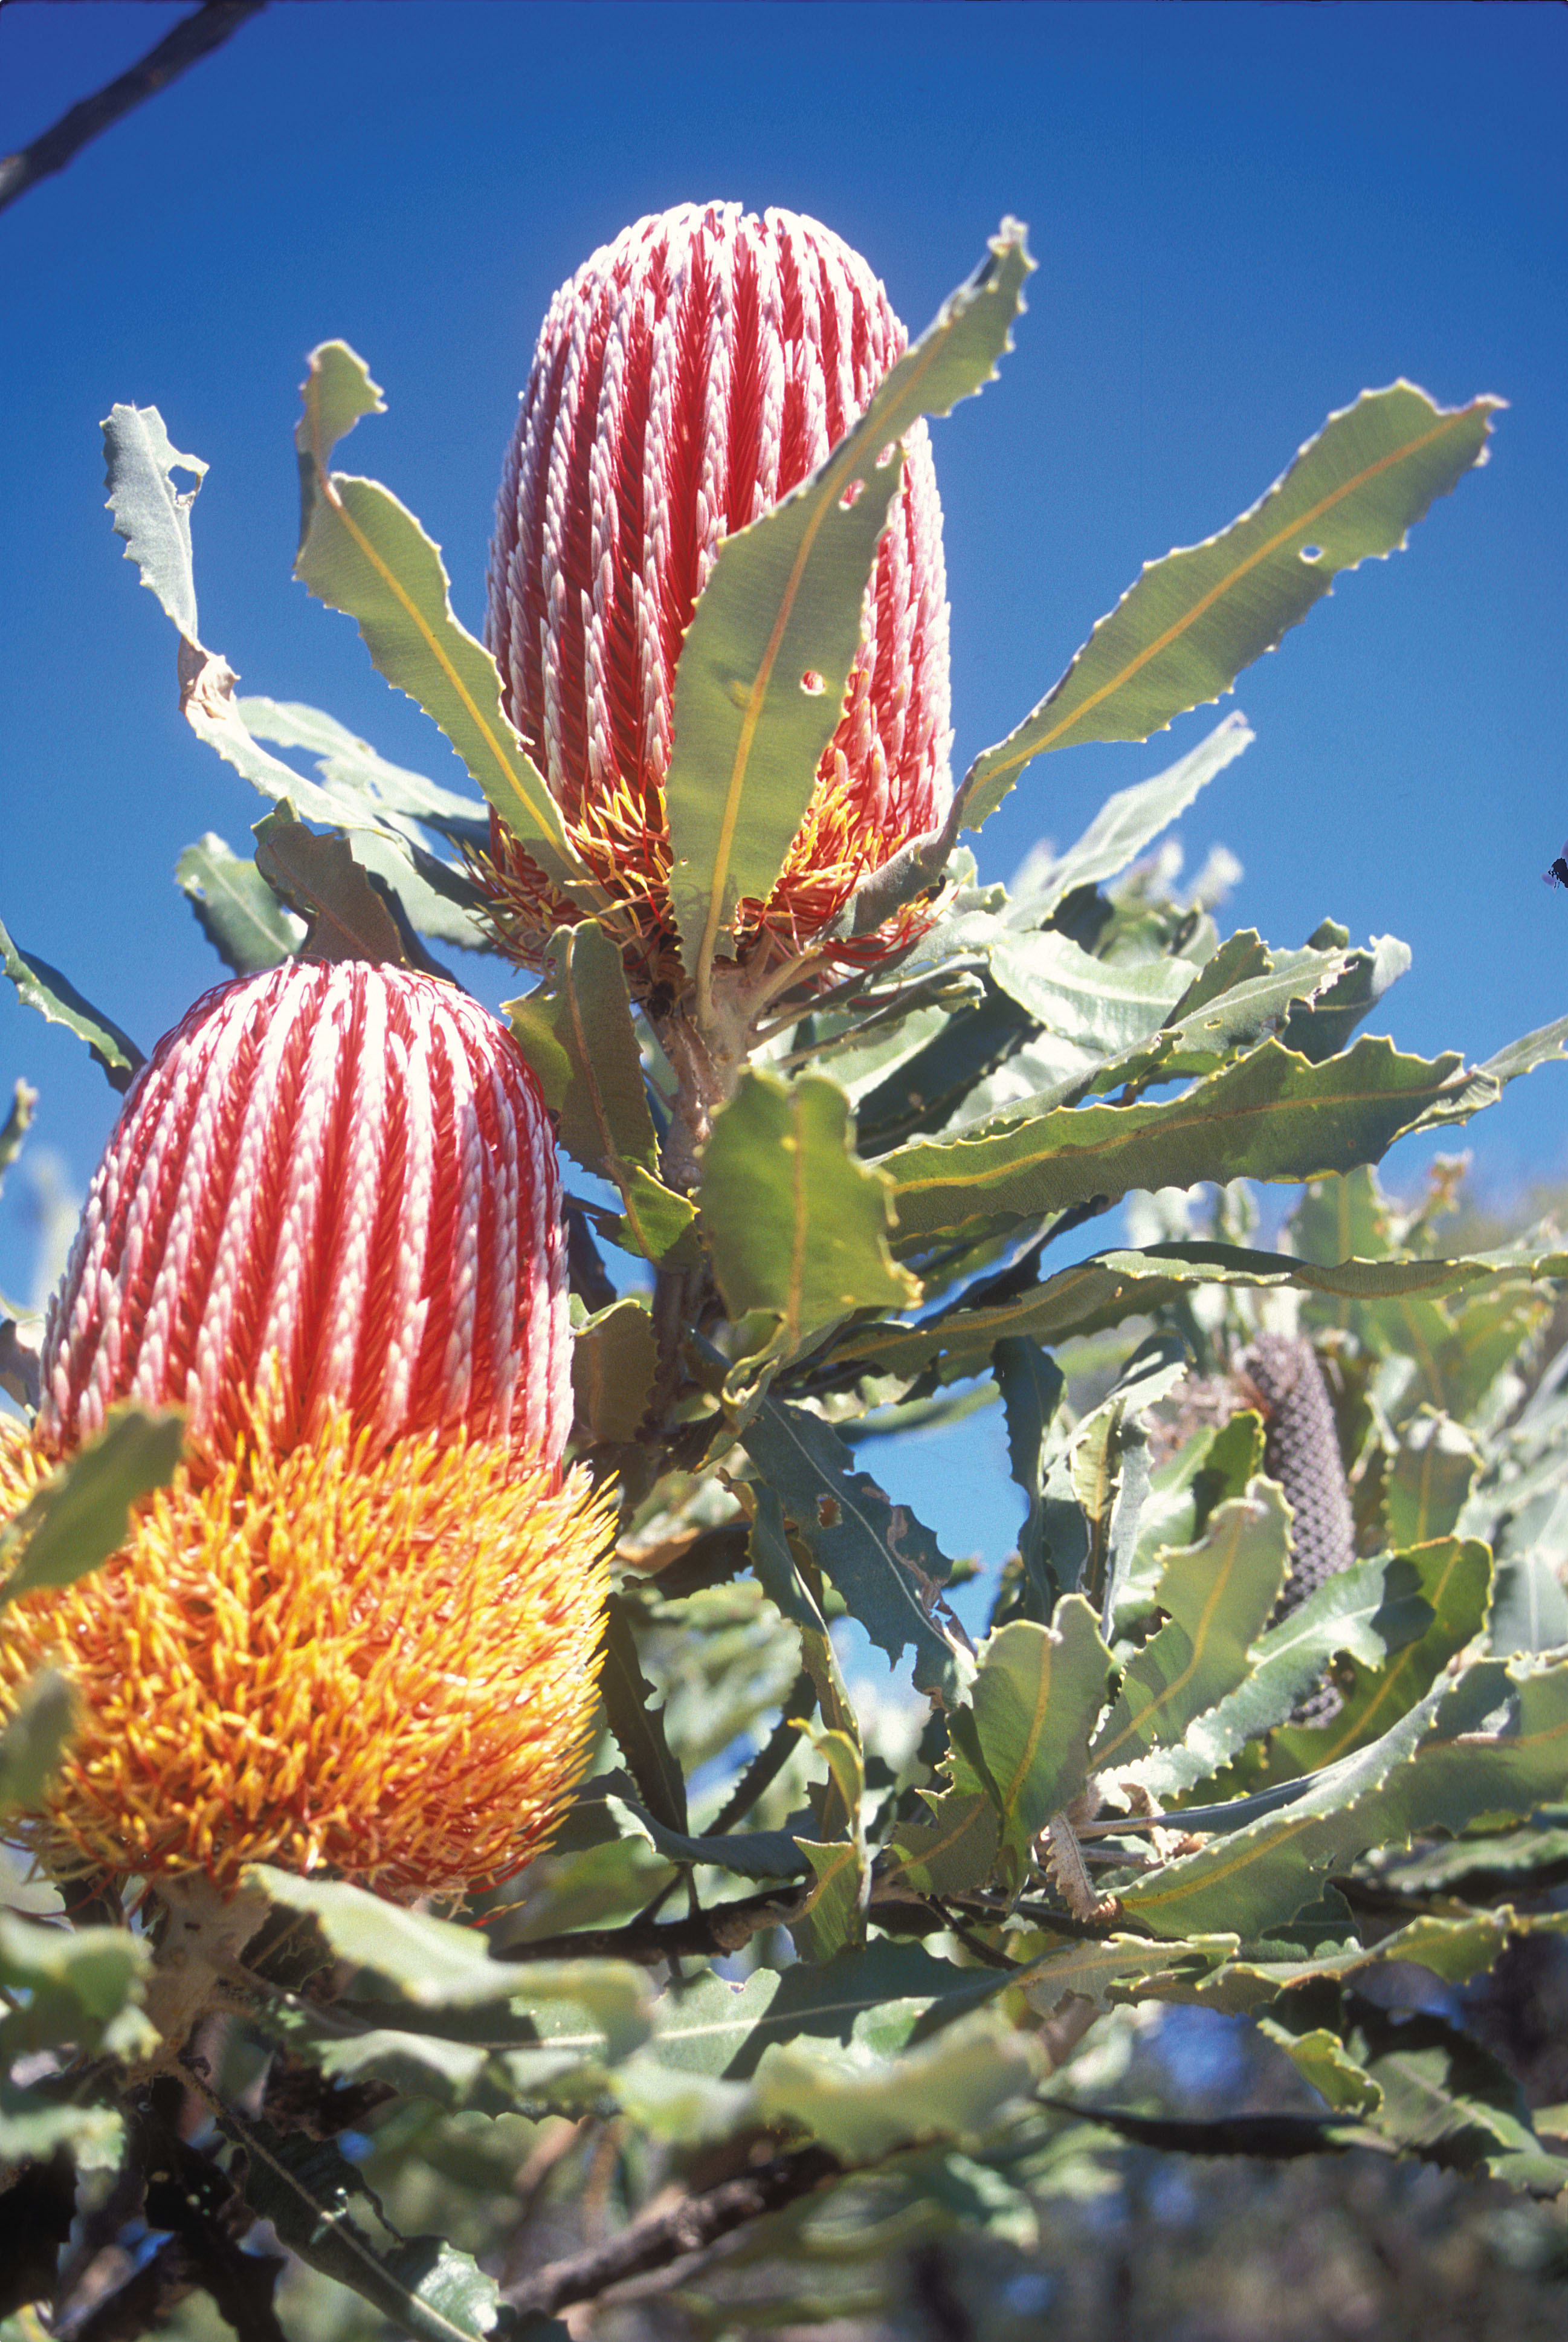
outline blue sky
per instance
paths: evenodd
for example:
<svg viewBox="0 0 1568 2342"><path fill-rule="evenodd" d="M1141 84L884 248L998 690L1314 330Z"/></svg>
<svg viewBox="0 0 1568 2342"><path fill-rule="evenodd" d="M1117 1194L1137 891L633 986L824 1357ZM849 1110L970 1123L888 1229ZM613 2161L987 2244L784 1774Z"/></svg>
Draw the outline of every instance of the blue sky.
<svg viewBox="0 0 1568 2342"><path fill-rule="evenodd" d="M375 676L354 631L289 579L297 512L291 435L305 352L330 335L348 337L388 391L389 415L361 426L347 461L388 481L444 544L459 613L477 629L494 483L538 322L554 285L630 219L679 200L723 197L814 213L869 255L913 331L974 264L1003 212L1027 218L1040 269L1004 377L934 435L948 535L958 768L1037 699L1146 559L1219 528L1257 496L1331 410L1403 373L1448 404L1490 390L1507 397L1491 464L1435 508L1403 555L1355 574L1239 686L1259 741L1202 799L1182 830L1192 866L1220 839L1245 866L1225 916L1292 945L1326 915L1411 942L1416 965L1375 1021L1406 1046L1480 1056L1568 1008L1568 900L1539 881L1567 832L1568 315L1563 298L1568 225L1568 11L1543 6L520 5L281 4L0 217L0 700L5 710L0 914L148 1046L220 973L171 878L180 848L211 827L242 848L263 804L193 739L176 712L172 633L109 530L97 425L116 399L160 405L175 443L213 465L194 515L203 633L257 691L324 706L403 762L441 769L439 737ZM0 153L28 139L158 38L181 8L10 4L0 10ZM980 841L983 869L1004 876L1038 835L1072 838L1109 790L1161 767L1217 719L1205 710L1144 747L1084 749L1036 765ZM21 1007L0 986L0 1079L25 1074L43 1092L36 1135L79 1188L117 1105L80 1046ZM1534 1075L1469 1134L1490 1185L1568 1173L1568 1067ZM0 1289L26 1287L34 1190L15 1175L0 1206Z"/></svg>

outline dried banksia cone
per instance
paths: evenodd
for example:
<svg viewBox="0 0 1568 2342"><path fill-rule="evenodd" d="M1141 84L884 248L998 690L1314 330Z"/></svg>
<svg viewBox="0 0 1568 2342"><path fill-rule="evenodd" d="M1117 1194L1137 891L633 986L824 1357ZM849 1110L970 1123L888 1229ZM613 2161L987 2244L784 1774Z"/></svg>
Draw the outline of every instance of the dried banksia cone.
<svg viewBox="0 0 1568 2342"><path fill-rule="evenodd" d="M871 268L822 225L787 213L709 204L644 219L595 254L554 299L541 334L503 478L490 572L488 631L510 716L546 780L578 850L618 909L629 976L641 995L683 978L667 888L671 853L663 787L671 756L674 675L684 636L723 536L757 519L814 469L863 412L907 339ZM834 918L858 883L909 840L938 827L951 803L947 615L939 505L925 427L907 434L905 473L868 587L843 718L819 766L814 794L773 893L738 906L737 951L744 961L769 937L793 955ZM521 961L534 963L551 928L574 914L497 822L489 876L499 926ZM909 932L911 914L834 953L849 961L875 961Z"/></svg>
<svg viewBox="0 0 1568 2342"><path fill-rule="evenodd" d="M560 1466L570 1416L564 1251L552 1133L532 1078L503 1026L449 986L402 969L296 965L209 994L160 1046L133 1089L95 1179L45 1345L44 1406L34 1435L0 1431L0 1520L9 1517L119 1398L185 1405L194 1436L174 1482L138 1508L125 1543L102 1569L64 1589L42 1588L0 1610L0 1714L52 1655L75 1679L82 1724L31 1834L52 1857L164 1880L202 1872L226 1892L251 1859L320 1867L401 1893L455 1895L493 1886L529 1860L584 1767L592 1725L614 1504Z"/></svg>
<svg viewBox="0 0 1568 2342"><path fill-rule="evenodd" d="M184 1406L193 1444L225 1453L247 1425L254 1394L270 1435L285 1448L319 1427L332 1404L382 1445L411 1432L459 1432L519 1446L533 1459L558 1462L571 1423L565 1253L553 1135L534 1078L504 1026L454 987L410 970L355 961L328 966L297 962L208 993L161 1044L134 1086L95 1176L44 1344L39 1435L59 1449L95 1432L115 1398Z"/></svg>
<svg viewBox="0 0 1568 2342"><path fill-rule="evenodd" d="M1264 1470L1282 1487L1292 1510L1290 1568L1275 1615L1282 1618L1354 1561L1354 1527L1338 1438L1327 1387L1310 1341L1265 1333L1237 1361L1237 1377L1259 1406L1265 1427Z"/></svg>

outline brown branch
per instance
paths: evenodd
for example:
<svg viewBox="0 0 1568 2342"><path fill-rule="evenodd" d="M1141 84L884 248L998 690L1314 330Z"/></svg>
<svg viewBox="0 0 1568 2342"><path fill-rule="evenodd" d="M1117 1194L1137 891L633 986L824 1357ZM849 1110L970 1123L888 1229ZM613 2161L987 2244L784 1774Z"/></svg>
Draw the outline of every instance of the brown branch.
<svg viewBox="0 0 1568 2342"><path fill-rule="evenodd" d="M63 169L83 147L225 41L266 4L266 0L206 0L126 72L74 106L27 146L0 159L0 210L42 179Z"/></svg>
<svg viewBox="0 0 1568 2342"><path fill-rule="evenodd" d="M826 2149L814 2146L777 2157L740 2176L639 2220L604 2245L541 2268L507 2289L505 2298L517 2321L530 2314L552 2315L566 2305L599 2297L613 2287L709 2248L735 2228L787 2206L840 2174L844 2167ZM497 2334L515 2333L518 2326L510 2320Z"/></svg>
<svg viewBox="0 0 1568 2342"><path fill-rule="evenodd" d="M650 1914L615 1928L587 1930L492 1947L496 1958L514 1962L583 1957L620 1957L650 1966L674 1957L718 1957L739 1950L761 1929L788 1921L799 1900L796 1889L783 1880L777 1887L742 1900L734 1900L674 1921L655 1922Z"/></svg>

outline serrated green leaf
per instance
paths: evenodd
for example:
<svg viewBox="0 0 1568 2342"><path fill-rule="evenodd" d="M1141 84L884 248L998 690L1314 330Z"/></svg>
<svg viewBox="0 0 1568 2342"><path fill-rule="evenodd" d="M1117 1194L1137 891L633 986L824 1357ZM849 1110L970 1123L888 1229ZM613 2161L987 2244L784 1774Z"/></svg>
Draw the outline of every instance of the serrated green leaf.
<svg viewBox="0 0 1568 2342"><path fill-rule="evenodd" d="M1054 1035L1102 1053L1134 1049L1155 1034L1193 985L1190 965L1169 957L1118 964L1097 959L1059 931L1045 930L1003 936L989 954L989 966L996 985Z"/></svg>
<svg viewBox="0 0 1568 2342"><path fill-rule="evenodd" d="M855 1471L850 1453L827 1423L796 1406L764 1398L742 1433L743 1443L762 1476L770 1483L808 1551L877 1646L896 1663L907 1645L914 1646L914 1686L950 1699L957 1695L968 1672L958 1628L947 1625L942 1591L952 1566L927 1529L903 1505L894 1505L869 1475Z"/></svg>
<svg viewBox="0 0 1568 2342"><path fill-rule="evenodd" d="M855 1157L847 1105L834 1083L805 1074L792 1084L762 1068L746 1069L731 1101L715 1116L704 1154L700 1211L722 1293L733 1320L758 1309L778 1316L785 1357L796 1354L823 1327L861 1307L912 1307L921 1296L918 1281L894 1265L887 1245L892 1220L889 1181Z"/></svg>
<svg viewBox="0 0 1568 2342"><path fill-rule="evenodd" d="M489 809L484 803L438 785L421 774L393 764L326 713L302 703L280 703L255 695L235 700L235 711L254 737L284 746L303 748L318 756L317 769L326 788L343 798L357 796L378 826L393 816L422 824L464 844L484 847L490 839Z"/></svg>
<svg viewBox="0 0 1568 2342"><path fill-rule="evenodd" d="M1413 960L1409 947L1396 937L1385 936L1373 938L1369 946L1350 952L1343 972L1320 996L1292 1007L1282 1036L1285 1045L1319 1064L1347 1047L1352 1035L1395 982L1407 973ZM1348 940L1346 931L1326 921L1309 941L1309 946L1342 951Z"/></svg>
<svg viewBox="0 0 1568 2342"><path fill-rule="evenodd" d="M1234 1179L1295 1180L1374 1159L1463 1078L1457 1056L1428 1061L1400 1054L1387 1039L1363 1039L1344 1056L1315 1067L1272 1040L1170 1102L1004 1113L952 1140L912 1144L883 1158L882 1166L894 1179L901 1239L907 1246L934 1242L974 1222L1001 1231L1099 1196L1114 1201L1132 1190Z"/></svg>
<svg viewBox="0 0 1568 2342"><path fill-rule="evenodd" d="M1113 1710L1094 1742L1091 1758L1097 1769L1114 1770L1132 1765L1153 1748L1179 1741L1193 1720L1237 1688L1247 1674L1248 1654L1277 1600L1288 1565L1288 1511L1277 1486L1261 1478L1251 1483L1243 1498L1217 1506L1200 1542L1168 1556L1154 1597L1168 1619L1130 1661Z"/></svg>
<svg viewBox="0 0 1568 2342"><path fill-rule="evenodd" d="M281 2241L312 2267L359 2295L415 2342L484 2342L498 2317L499 2287L468 2257L436 2237L414 2237L379 2250L349 2214L354 2198L370 2197L365 2181L333 2142L276 2132L265 2124L250 2122L229 2109L222 2126L245 2150L245 2193L253 2208L271 2222Z"/></svg>
<svg viewBox="0 0 1568 2342"><path fill-rule="evenodd" d="M392 897L408 927L417 935L456 948L483 951L495 948L481 916L486 900L468 876L404 836L361 827L350 833L350 846L355 861L370 874L378 892Z"/></svg>
<svg viewBox="0 0 1568 2342"><path fill-rule="evenodd" d="M605 1642L600 1685L611 1728L650 1814L669 1832L684 1836L688 1827L684 1779L666 1740L662 1706L654 1706L654 1688L643 1676L632 1624L632 1612L624 1595L612 1595L607 1602Z"/></svg>
<svg viewBox="0 0 1568 2342"><path fill-rule="evenodd" d="M39 1012L48 1022L65 1026L85 1043L114 1088L124 1093L145 1060L143 1053L123 1030L77 992L66 977L39 956L21 949L0 923L0 965L14 984L24 1005Z"/></svg>
<svg viewBox="0 0 1568 2342"><path fill-rule="evenodd" d="M174 448L158 408L116 404L102 425L106 466L107 508L113 513L115 532L127 541L124 558L137 563L143 585L155 593L179 632L194 645L198 638L190 511L209 465ZM195 485L188 490L176 490L172 475L177 471L194 475Z"/></svg>
<svg viewBox="0 0 1568 2342"><path fill-rule="evenodd" d="M1031 2037L1007 2030L986 2012L963 2018L889 2064L856 2059L804 2038L771 2047L757 2069L754 2093L763 2119L802 2129L849 2162L875 2160L911 2140L938 2137L973 2138L985 2130L1007 2103L1030 2093L1041 2069L1041 2054Z"/></svg>
<svg viewBox="0 0 1568 2342"><path fill-rule="evenodd" d="M999 1629L980 1650L970 1711L957 1710L950 1722L955 1746L954 1784L961 1790L974 1788L962 1760L977 1747L984 1766L983 1783L994 1790L1001 1817L1003 1847L1014 1885L1022 1879L1033 1841L1052 1817L1068 1805L1085 1786L1090 1739L1104 1708L1114 1661L1100 1636L1094 1611L1080 1595L1067 1595L1056 1606L1049 1627L1021 1619Z"/></svg>
<svg viewBox="0 0 1568 2342"><path fill-rule="evenodd" d="M618 949L604 931L589 923L556 930L544 949L543 979L535 992L503 1005L513 1032L559 1123L561 1141L584 1166L619 1186L625 1210L624 1242L656 1263L668 1265L677 1245L689 1242L696 1209L686 1198L664 1186L658 1176L658 1144L648 1104L626 981Z"/></svg>
<svg viewBox="0 0 1568 2342"><path fill-rule="evenodd" d="M1397 1550L1447 1536L1454 1528L1482 1461L1480 1454L1469 1433L1447 1416L1424 1409L1404 1429L1402 1442L1384 1486L1383 1514L1389 1542Z"/></svg>
<svg viewBox="0 0 1568 2342"><path fill-rule="evenodd" d="M237 976L250 976L280 964L301 947L306 933L305 922L285 909L254 862L238 857L220 836L209 831L196 843L184 849L175 866L176 881L190 902L200 926L225 965Z"/></svg>
<svg viewBox="0 0 1568 2342"><path fill-rule="evenodd" d="M1347 1310L1381 1298L1438 1296L1519 1270L1540 1279L1568 1275L1568 1255L1544 1252L1523 1262L1513 1251L1457 1258L1343 1259L1330 1266L1223 1244L1181 1242L1094 1256L1002 1304L955 1308L918 1326L884 1326L848 1330L834 1346L839 1356L874 1358L887 1371L912 1376L939 1358L944 1381L980 1372L998 1339L1022 1336L1050 1345L1098 1332L1132 1316L1151 1315L1200 1286L1293 1290L1342 1299Z"/></svg>
<svg viewBox="0 0 1568 2342"><path fill-rule="evenodd" d="M132 1506L172 1478L183 1447L184 1418L180 1412L125 1406L112 1409L102 1432L65 1459L0 1531L0 1563L17 1557L0 1586L0 1606L44 1586L65 1586L100 1566L125 1542Z"/></svg>
<svg viewBox="0 0 1568 2342"><path fill-rule="evenodd" d="M634 1439L649 1404L656 1366L656 1346L649 1310L638 1300L628 1296L591 1316L577 1331L573 1345L573 1383L575 1414L591 1442L625 1443Z"/></svg>
<svg viewBox="0 0 1568 2342"><path fill-rule="evenodd" d="M266 884L309 920L304 948L314 959L360 960L401 966L410 964L396 924L341 834L316 835L299 820L286 797L275 811L253 826L256 842L256 867Z"/></svg>
<svg viewBox="0 0 1568 2342"><path fill-rule="evenodd" d="M1160 1936L1190 1935L1223 1926L1247 1939L1262 1937L1316 1897L1324 1876L1375 1847L1438 1828L1455 1836L1482 1813L1525 1810L1561 1798L1568 1786L1568 1666L1531 1668L1488 1661L1470 1668L1451 1689L1441 1684L1382 1736L1318 1776L1289 1807L1223 1837L1119 1892L1127 1917Z"/></svg>
<svg viewBox="0 0 1568 2342"><path fill-rule="evenodd" d="M1192 751L1163 772L1109 796L1079 840L1043 873L1037 888L1030 887L1027 899L1031 918L1041 919L1078 886L1094 886L1119 874L1193 803L1198 794L1252 744L1255 736L1242 712L1233 711ZM1004 796L1014 783L1010 778L1000 794Z"/></svg>
<svg viewBox="0 0 1568 2342"><path fill-rule="evenodd" d="M829 1632L815 1594L806 1583L790 1545L780 1499L774 1488L761 1481L754 1486L754 1514L748 1539L748 1556L754 1574L765 1595L801 1635L802 1666L810 1677L824 1720L829 1726L854 1732L856 1725Z"/></svg>
<svg viewBox="0 0 1568 2342"><path fill-rule="evenodd" d="M984 1882L994 1870L1001 1844L1001 1823L996 1802L986 1790L954 1790L923 1795L931 1818L900 1823L878 1863L874 1896L907 1889L917 1895L940 1897L967 1892Z"/></svg>
<svg viewBox="0 0 1568 2342"><path fill-rule="evenodd" d="M1183 1789L1214 1773L1247 1744L1285 1723L1303 1695L1318 1683L1335 1656L1351 1656L1373 1670L1419 1639L1434 1622L1435 1613L1423 1592L1423 1572L1404 1555L1384 1555L1337 1573L1252 1646L1246 1676L1234 1691L1191 1723L1180 1746L1153 1752L1139 1763L1136 1777L1157 1797Z"/></svg>
<svg viewBox="0 0 1568 2342"><path fill-rule="evenodd" d="M75 1693L69 1675L59 1668L47 1666L33 1676L22 1690L0 1735L0 1813L37 1810L49 1781L60 1763L77 1718Z"/></svg>
<svg viewBox="0 0 1568 2342"><path fill-rule="evenodd" d="M613 2059L625 2055L647 2037L650 2024L648 1987L641 1972L624 1962L604 1959L514 1964L492 1957L484 1937L472 1928L406 1909L345 1882L299 1878L265 1865L250 1865L243 1875L244 1883L259 1886L274 1904L312 1916L335 1953L380 1978L404 2000L425 2011L466 2010L506 2000L536 2017L559 2003L587 2013Z"/></svg>
<svg viewBox="0 0 1568 2342"><path fill-rule="evenodd" d="M1479 1541L1447 1537L1413 1548L1400 1557L1416 1576L1414 1591L1432 1615L1420 1635L1396 1644L1385 1656L1348 1650L1343 1670L1343 1704L1330 1721L1319 1726L1292 1725L1273 1734L1266 1748L1251 1751L1240 1768L1249 1787L1316 1772L1374 1741L1428 1693L1442 1669L1482 1631L1493 1576L1490 1553Z"/></svg>
<svg viewBox="0 0 1568 2342"><path fill-rule="evenodd" d="M1350 2053L1338 2035L1323 2027L1298 2033L1267 2017L1257 2018L1259 2031L1282 2049L1301 2074L1334 2111L1362 2117L1372 2117L1382 2105L1382 2088Z"/></svg>
<svg viewBox="0 0 1568 2342"><path fill-rule="evenodd" d="M605 1776L600 1796L612 1817L628 1821L665 1860L684 1867L707 1866L762 1883L795 1880L804 1876L810 1866L790 1830L738 1831L696 1836L674 1830L657 1819L632 1791L632 1783L624 1776Z"/></svg>
<svg viewBox="0 0 1568 2342"><path fill-rule="evenodd" d="M590 924L555 930L545 948L542 981L535 992L504 1005L514 1036L539 1080L547 1105L559 1118L561 1141L586 1168L610 1177L617 1163L657 1170L657 1146L620 954L605 933Z"/></svg>
<svg viewBox="0 0 1568 2342"><path fill-rule="evenodd" d="M1231 1934L1187 1942L1154 1941L1124 1934L1112 1934L1108 1938L1060 1944L1024 1966L1007 1983L1023 1992L1037 2016L1047 2018L1070 1994L1092 2000L1098 2007L1169 1995L1178 1984L1189 1989L1224 1963L1237 1941Z"/></svg>
<svg viewBox="0 0 1568 2342"><path fill-rule="evenodd" d="M855 1733L831 1726L811 1736L813 1747L825 1762L828 1778L810 1792L817 1837L797 1836L797 1844L810 1868L806 1895L787 1923L801 1957L819 1963L865 1941L864 1910L869 1889L869 1873L862 1822L862 1807L865 1787L864 1765Z"/></svg>
<svg viewBox="0 0 1568 2342"><path fill-rule="evenodd" d="M1046 1625L1061 1581L1051 1566L1047 1509L1046 1437L1065 1390L1065 1376L1053 1357L1036 1342L1024 1338L1003 1337L992 1353L993 1370L1005 1409L1011 1476L1025 1495L1027 1511L1019 1534L1019 1561L1026 1607L1023 1614Z"/></svg>
<svg viewBox="0 0 1568 2342"><path fill-rule="evenodd" d="M1522 2090L1515 2078L1474 2041L1433 2015L1372 2011L1358 2024L1350 2045L1381 2095L1371 2125L1402 2149L1448 2168L1485 2175L1536 2194L1556 2195L1568 2184L1568 2158L1556 2155L1536 2137Z"/></svg>
<svg viewBox="0 0 1568 2342"><path fill-rule="evenodd" d="M902 458L880 459L924 415L943 415L994 375L1031 267L1021 226L1005 221L980 270L945 303L933 325L889 372L862 417L808 480L758 521L734 533L720 547L683 644L676 674L672 758L664 789L673 852L670 889L686 965L704 994L713 957L731 931L737 903L770 894L814 790L818 764L839 723L874 555L900 475Z"/></svg>
<svg viewBox="0 0 1568 2342"><path fill-rule="evenodd" d="M604 899L566 835L559 811L504 712L499 674L488 651L455 620L440 550L396 498L375 481L334 473L329 466L336 441L362 416L385 411L385 404L362 361L342 342L328 342L313 352L302 393L305 412L296 432L302 496L301 535L295 571L321 601L355 617L374 663L388 680L416 701L443 731L504 823L554 885L591 909Z"/></svg>
<svg viewBox="0 0 1568 2342"><path fill-rule="evenodd" d="M1047 750L1094 741L1146 739L1179 715L1223 695L1243 668L1271 648L1330 590L1335 575L1403 546L1407 530L1483 455L1491 415L1503 402L1483 396L1459 409L1441 409L1415 386L1401 381L1335 414L1256 505L1216 536L1149 564L1110 616L1101 620L1060 681L1015 731L976 760L971 784L981 816L1002 799L1024 765Z"/></svg>
<svg viewBox="0 0 1568 2342"><path fill-rule="evenodd" d="M764 2054L776 2045L808 2039L838 2055L840 2066L894 2060L905 2049L917 2027L925 2029L945 2011L962 2012L976 2006L1006 1980L994 1972L978 1977L910 1943L882 1939L819 1965L798 1963L784 1969L758 1967L739 1987L712 1974L698 1978L678 1997L663 1996L657 2007L657 2029L649 2054L671 2067L744 2080L754 2077Z"/></svg>
<svg viewBox="0 0 1568 2342"><path fill-rule="evenodd" d="M0 1909L0 1983L10 2005L0 2017L0 2057L7 2068L20 2056L69 2043L86 2054L129 2046L121 2037L134 2025L139 2037L147 2027L138 2010L151 1967L151 1946L125 1929L108 1927L61 1927Z"/></svg>

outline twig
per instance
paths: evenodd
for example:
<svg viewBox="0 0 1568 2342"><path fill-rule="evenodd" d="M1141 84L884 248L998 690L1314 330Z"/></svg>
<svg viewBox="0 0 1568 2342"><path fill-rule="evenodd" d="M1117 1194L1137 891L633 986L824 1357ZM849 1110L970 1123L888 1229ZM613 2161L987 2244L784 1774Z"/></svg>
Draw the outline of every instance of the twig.
<svg viewBox="0 0 1568 2342"><path fill-rule="evenodd" d="M61 171L84 146L232 36L246 20L266 5L266 0L206 0L126 72L74 106L27 146L0 159L0 210L45 177Z"/></svg>
<svg viewBox="0 0 1568 2342"><path fill-rule="evenodd" d="M621 1957L649 1966L679 1957L718 1957L739 1949L763 1928L787 1923L795 1900L791 1885L782 1881L776 1888L744 1899L727 1902L683 1919L654 1923L643 1917L615 1928L580 1931L494 1947L494 1957L514 1963L577 1957Z"/></svg>
<svg viewBox="0 0 1568 2342"><path fill-rule="evenodd" d="M840 2174L844 2167L825 2149L814 2146L775 2157L742 2175L640 2220L602 2246L544 2267L508 2289L505 2299L519 2319L530 2314L552 2315L564 2306L598 2297L615 2285L710 2247L735 2228L789 2205ZM517 2325L509 2321L497 2333L516 2333Z"/></svg>

